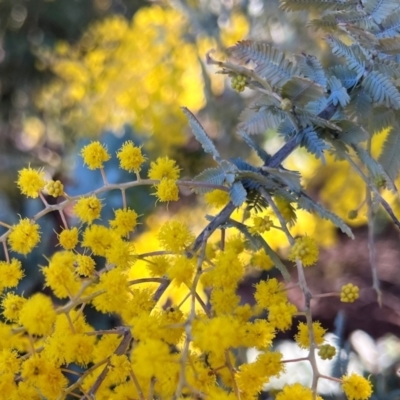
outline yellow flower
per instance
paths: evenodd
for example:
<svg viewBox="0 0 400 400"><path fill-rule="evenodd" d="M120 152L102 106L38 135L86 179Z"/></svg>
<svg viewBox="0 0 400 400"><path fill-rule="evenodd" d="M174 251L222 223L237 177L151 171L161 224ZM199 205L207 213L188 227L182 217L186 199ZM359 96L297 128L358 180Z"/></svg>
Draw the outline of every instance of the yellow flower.
<svg viewBox="0 0 400 400"><path fill-rule="evenodd" d="M62 247L66 250L71 250L75 248L78 243L78 230L75 226L74 228L68 229L64 229L60 234L58 238L59 238L59 242Z"/></svg>
<svg viewBox="0 0 400 400"><path fill-rule="evenodd" d="M42 272L45 278L45 285L51 288L55 296L61 299L62 298L71 297L80 289L80 282L78 278L75 274L75 254L71 251L62 251L54 253L48 266L42 268Z"/></svg>
<svg viewBox="0 0 400 400"><path fill-rule="evenodd" d="M115 211L115 216L114 220L110 220L110 225L117 234L121 236L126 236L129 232L133 231L137 224L137 219L138 215L135 211L128 208L129 209L119 209Z"/></svg>
<svg viewBox="0 0 400 400"><path fill-rule="evenodd" d="M15 350L7 349L3 349L0 353L0 370L3 374L5 371L10 372L13 374L17 374L19 372L20 368L21 360L18 356L18 354Z"/></svg>
<svg viewBox="0 0 400 400"><path fill-rule="evenodd" d="M226 191L216 189L206 193L204 197L207 204L211 206L218 207L222 207L226 205L229 201L230 200L229 193Z"/></svg>
<svg viewBox="0 0 400 400"><path fill-rule="evenodd" d="M251 259L251 263L254 267L262 269L267 271L271 270L274 266L274 264L270 257L266 254L264 249L262 249L253 255Z"/></svg>
<svg viewBox="0 0 400 400"><path fill-rule="evenodd" d="M13 322L17 322L19 318L20 311L25 303L26 299L11 292L8 292L3 299L1 306L3 309L2 313L5 319Z"/></svg>
<svg viewBox="0 0 400 400"><path fill-rule="evenodd" d="M294 399L299 400L312 400L316 397L316 400L321 400L323 399L319 396L314 397L314 395L311 389L303 386L298 383L291 385L285 385L282 391L277 394L276 400L290 400Z"/></svg>
<svg viewBox="0 0 400 400"><path fill-rule="evenodd" d="M172 280L174 280L174 282L178 287L183 283L190 286L193 277L195 272L196 264L196 260L193 258L189 259L185 256L177 256L174 261L170 267L167 271L167 276Z"/></svg>
<svg viewBox="0 0 400 400"><path fill-rule="evenodd" d="M291 327L292 323L292 319L294 315L295 315L297 311L296 306L290 303L286 302L286 303L283 302L278 304L274 304L269 307L268 321L277 329L283 331L287 330Z"/></svg>
<svg viewBox="0 0 400 400"><path fill-rule="evenodd" d="M146 262L148 262L147 267L149 271L151 276L156 277L160 277L165 276L170 264L170 260L167 257L163 256L156 256L158 257L153 257Z"/></svg>
<svg viewBox="0 0 400 400"><path fill-rule="evenodd" d="M254 296L255 299L258 305L263 308L267 308L274 304L278 304L287 301L287 296L285 290L284 285L275 278L271 278L266 281L261 281L255 285L256 290Z"/></svg>
<svg viewBox="0 0 400 400"><path fill-rule="evenodd" d="M97 169L103 168L103 163L109 160L110 156L107 151L104 145L102 145L99 141L95 141L84 147L81 151L81 154L83 158L85 164L89 166L87 167L92 170Z"/></svg>
<svg viewBox="0 0 400 400"><path fill-rule="evenodd" d="M10 263L4 261L0 261L0 289L7 288L16 287L21 279L23 278L24 274L22 269L22 265L20 261L14 258L13 258Z"/></svg>
<svg viewBox="0 0 400 400"><path fill-rule="evenodd" d="M19 224L13 226L12 230L8 238L8 242L12 250L25 255L29 253L36 246L40 239L39 225L31 222L28 218L20 220Z"/></svg>
<svg viewBox="0 0 400 400"><path fill-rule="evenodd" d="M74 206L73 210L74 212L82 222L85 222L90 224L96 219L100 218L102 207L101 201L95 196L93 195L89 197L83 197L77 201L77 202Z"/></svg>
<svg viewBox="0 0 400 400"><path fill-rule="evenodd" d="M179 189L174 179L162 178L159 184L155 185L156 189L156 191L155 195L158 199L158 201L163 202L175 201L179 200Z"/></svg>
<svg viewBox="0 0 400 400"><path fill-rule="evenodd" d="M253 226L252 226L248 228L249 232L253 235L260 234L264 233L270 230L273 224L272 219L268 216L261 217L259 216L254 216L252 220L253 220Z"/></svg>
<svg viewBox="0 0 400 400"><path fill-rule="evenodd" d="M370 398L372 394L372 385L370 381L359 375L353 373L350 375L341 377L343 381L342 385L342 389L346 395L349 400L366 400Z"/></svg>
<svg viewBox="0 0 400 400"><path fill-rule="evenodd" d="M23 168L19 173L17 184L22 193L28 197L37 198L39 194L44 188L46 184L44 177L43 179L44 174L43 170L37 170L30 168Z"/></svg>
<svg viewBox="0 0 400 400"><path fill-rule="evenodd" d="M76 272L78 275L87 276L92 276L96 265L94 260L90 256L78 254L77 256L76 254L76 264L77 264L76 268Z"/></svg>
<svg viewBox="0 0 400 400"><path fill-rule="evenodd" d="M94 255L105 256L106 252L111 245L114 239L113 232L109 229L101 225L92 225L84 230L83 237L82 246L90 248Z"/></svg>
<svg viewBox="0 0 400 400"><path fill-rule="evenodd" d="M178 221L169 221L162 226L158 234L158 239L164 248L164 249L177 253L181 252L187 248L191 244L194 239L194 235L190 231L186 224L182 223Z"/></svg>
<svg viewBox="0 0 400 400"><path fill-rule="evenodd" d="M167 156L163 158L159 157L155 162L151 162L150 171L149 169L148 176L149 178L155 180L161 180L164 178L166 178L174 180L178 180L180 175L180 168L176 165L176 161L168 158Z"/></svg>
<svg viewBox="0 0 400 400"><path fill-rule="evenodd" d="M359 297L359 288L351 283L350 283L343 286L342 285L340 297L341 302L344 302L351 303L358 299Z"/></svg>
<svg viewBox="0 0 400 400"><path fill-rule="evenodd" d="M300 322L298 325L298 332L295 336L295 340L300 347L306 349L310 347L308 327L306 323ZM313 331L314 341L316 345L321 345L324 341L324 336L326 332L326 328L325 330L318 321L312 323Z"/></svg>
<svg viewBox="0 0 400 400"><path fill-rule="evenodd" d="M291 249L288 258L290 261L294 261L299 260L303 263L304 266L309 266L314 264L318 260L319 252L316 242L313 238L306 236L295 239L295 243Z"/></svg>
<svg viewBox="0 0 400 400"><path fill-rule="evenodd" d="M142 154L141 151L141 147L135 147L132 141L126 141L122 146L117 153L117 157L120 161L120 166L121 168L130 172L134 171L135 172L139 172L143 163L147 160Z"/></svg>
<svg viewBox="0 0 400 400"><path fill-rule="evenodd" d="M50 333L56 318L56 314L51 299L47 296L41 293L37 293L27 299L20 312L19 321L27 330L30 335L46 335Z"/></svg>

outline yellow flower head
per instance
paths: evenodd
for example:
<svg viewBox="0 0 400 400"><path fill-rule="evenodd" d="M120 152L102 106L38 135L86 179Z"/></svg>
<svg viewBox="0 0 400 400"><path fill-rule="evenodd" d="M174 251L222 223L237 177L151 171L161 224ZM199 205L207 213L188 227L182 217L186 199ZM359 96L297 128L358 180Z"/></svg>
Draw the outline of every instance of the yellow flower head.
<svg viewBox="0 0 400 400"><path fill-rule="evenodd" d="M126 141L122 146L117 153L117 157L120 161L120 168L121 168L130 172L134 171L135 172L139 172L143 163L146 161L146 158L142 155L141 148L134 145L132 141Z"/></svg>
<svg viewBox="0 0 400 400"><path fill-rule="evenodd" d="M46 335L50 333L56 318L56 314L51 299L47 296L41 293L37 293L27 299L20 312L19 321L27 330L32 335Z"/></svg>
<svg viewBox="0 0 400 400"><path fill-rule="evenodd" d="M256 301L259 306L263 308L267 308L274 304L278 304L287 301L287 296L284 285L275 278L272 278L265 281L261 281L255 285L256 290L254 296Z"/></svg>
<svg viewBox="0 0 400 400"><path fill-rule="evenodd" d="M167 156L163 158L159 157L155 162L151 162L150 171L149 169L148 176L149 178L155 180L160 180L164 178L175 180L179 179L180 173L180 168L176 165L176 161L168 158Z"/></svg>
<svg viewBox="0 0 400 400"><path fill-rule="evenodd" d="M91 170L103 168L103 163L107 161L111 158L105 146L98 141L95 141L82 148L81 152L84 162Z"/></svg>
<svg viewBox="0 0 400 400"><path fill-rule="evenodd" d="M155 196L157 197L158 201L163 202L175 201L179 200L179 189L174 179L163 178L158 185L154 186L156 187L156 191Z"/></svg>
<svg viewBox="0 0 400 400"><path fill-rule="evenodd" d="M38 224L32 222L27 218L20 220L19 224L13 226L12 230L8 237L8 242L12 250L25 255L32 251L32 250L37 244L40 240L40 228Z"/></svg>
<svg viewBox="0 0 400 400"><path fill-rule="evenodd" d="M78 254L76 256L76 272L78 275L87 276L92 276L95 269L96 264L92 257L86 255Z"/></svg>
<svg viewBox="0 0 400 400"><path fill-rule="evenodd" d="M341 302L344 302L351 303L355 301L359 298L359 288L351 283L344 285L341 289L340 298Z"/></svg>
<svg viewBox="0 0 400 400"><path fill-rule="evenodd" d="M323 399L319 396L314 397L314 395L311 389L303 386L298 383L291 385L285 385L282 391L276 396L276 400L290 400L294 399L299 400L312 400L316 397L316 400L321 400Z"/></svg>
<svg viewBox="0 0 400 400"><path fill-rule="evenodd" d="M26 299L22 297L11 292L8 292L3 299L1 306L3 309L2 313L5 319L9 321L16 322L18 321L20 312L26 301Z"/></svg>
<svg viewBox="0 0 400 400"><path fill-rule="evenodd" d="M269 308L268 321L277 329L283 331L287 330L291 327L292 323L292 318L297 312L296 306L288 302L282 302L280 303L271 305Z"/></svg>
<svg viewBox="0 0 400 400"><path fill-rule="evenodd" d="M342 379L343 383L342 384L342 389L346 395L349 400L366 400L370 398L372 394L372 385L370 381L359 375L352 373L351 375L343 376Z"/></svg>
<svg viewBox="0 0 400 400"><path fill-rule="evenodd" d="M66 250L71 250L75 248L78 243L78 229L76 227L69 229L65 229L60 233L59 238L59 242L62 247Z"/></svg>
<svg viewBox="0 0 400 400"><path fill-rule="evenodd" d="M129 209L119 209L115 211L115 216L114 220L110 220L110 225L117 234L121 236L126 236L129 232L133 231L137 224L137 219L138 215L135 211L128 208Z"/></svg>
<svg viewBox="0 0 400 400"><path fill-rule="evenodd" d="M272 269L274 267L274 263L269 256L269 255L266 254L264 249L262 249L255 253L251 259L251 263L254 267L262 269L267 271Z"/></svg>
<svg viewBox="0 0 400 400"><path fill-rule="evenodd" d="M295 340L300 347L306 349L310 347L308 327L306 323L300 322L298 325L298 332L295 336ZM321 326L320 322L317 321L312 323L313 331L314 341L316 345L321 345L324 341L324 337L326 330Z"/></svg>
<svg viewBox="0 0 400 400"><path fill-rule="evenodd" d="M21 279L23 278L24 274L22 269L22 265L20 261L14 258L13 258L10 263L4 261L0 261L0 288L7 288L16 287Z"/></svg>
<svg viewBox="0 0 400 400"><path fill-rule="evenodd" d="M102 207L101 201L95 196L93 195L89 197L83 197L77 201L74 207L74 212L82 222L85 222L90 224L96 219L100 218Z"/></svg>
<svg viewBox="0 0 400 400"><path fill-rule="evenodd" d="M222 207L226 205L229 201L230 200L229 193L225 191L217 189L211 191L206 193L204 197L207 204L214 207Z"/></svg>
<svg viewBox="0 0 400 400"><path fill-rule="evenodd" d="M318 260L319 252L316 242L313 238L306 236L295 239L295 243L291 249L289 255L288 260L293 261L300 260L304 266L310 266L314 264Z"/></svg>
<svg viewBox="0 0 400 400"><path fill-rule="evenodd" d="M181 252L187 248L191 244L194 239L194 235L190 231L186 224L182 223L178 221L171 221L164 224L161 228L158 234L158 239L161 243L164 249L177 253Z"/></svg>
<svg viewBox="0 0 400 400"><path fill-rule="evenodd" d="M262 234L270 230L273 224L272 219L268 216L261 217L259 216L254 216L252 220L253 220L253 226L249 227L249 231L252 235L261 234Z"/></svg>
<svg viewBox="0 0 400 400"><path fill-rule="evenodd" d="M44 189L46 182L43 178L44 174L43 170L37 170L30 168L23 168L19 173L17 184L22 194L26 195L27 197L36 198L39 196L40 191Z"/></svg>

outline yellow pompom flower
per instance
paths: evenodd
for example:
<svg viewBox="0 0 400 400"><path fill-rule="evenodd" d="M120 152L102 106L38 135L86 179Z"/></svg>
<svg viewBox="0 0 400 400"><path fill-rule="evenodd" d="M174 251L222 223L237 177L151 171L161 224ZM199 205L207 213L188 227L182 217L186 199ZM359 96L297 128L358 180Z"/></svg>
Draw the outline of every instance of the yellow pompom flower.
<svg viewBox="0 0 400 400"><path fill-rule="evenodd" d="M183 282L188 286L190 286L193 277L195 272L196 266L196 260L193 258L189 259L185 256L179 256L174 259L174 261L167 271L167 275L169 279L174 280L175 285L180 286Z"/></svg>
<svg viewBox="0 0 400 400"><path fill-rule="evenodd" d="M295 239L295 243L291 249L288 258L291 262L292 261L300 260L304 266L310 266L314 264L318 260L319 252L318 247L316 242L313 238L306 236Z"/></svg>
<svg viewBox="0 0 400 400"><path fill-rule="evenodd" d="M225 191L219 189L215 189L205 194L204 197L207 204L214 207L222 207L226 205L229 201L230 200L229 193Z"/></svg>
<svg viewBox="0 0 400 400"><path fill-rule="evenodd" d="M164 256L157 256L147 260L148 264L147 265L147 269L148 269L151 276L156 277L162 277L166 275L167 271L168 268L171 263L170 259Z"/></svg>
<svg viewBox="0 0 400 400"><path fill-rule="evenodd" d="M5 319L12 322L17 322L19 318L20 312L26 301L25 298L15 294L9 291L5 296L2 301L1 306L3 310L2 313Z"/></svg>
<svg viewBox="0 0 400 400"><path fill-rule="evenodd" d="M16 287L21 279L23 278L24 274L22 269L22 265L20 261L14 258L13 258L10 263L4 261L0 261L0 289L7 288Z"/></svg>
<svg viewBox="0 0 400 400"><path fill-rule="evenodd" d="M109 229L101 225L92 225L84 230L83 237L82 246L90 248L94 255L105 256L106 252L112 244L116 234Z"/></svg>
<svg viewBox="0 0 400 400"><path fill-rule="evenodd" d="M76 227L69 229L65 229L60 233L58 238L59 240L60 245L66 250L71 250L75 248L78 243L78 229Z"/></svg>
<svg viewBox="0 0 400 400"><path fill-rule="evenodd" d="M110 225L117 234L121 236L126 236L129 232L133 231L137 224L137 219L138 215L135 211L128 208L129 209L119 209L115 211L115 216L113 220L110 220Z"/></svg>
<svg viewBox="0 0 400 400"><path fill-rule="evenodd" d="M255 216L252 218L253 224L254 225L248 228L249 232L253 235L260 234L262 234L270 230L273 224L272 219L268 216L261 217L259 216Z"/></svg>
<svg viewBox="0 0 400 400"><path fill-rule="evenodd" d="M155 162L151 162L150 169L148 173L148 178L155 180L161 180L164 178L166 178L174 180L178 180L180 175L180 168L176 165L176 161L168 158L167 156L163 158L159 157Z"/></svg>
<svg viewBox="0 0 400 400"><path fill-rule="evenodd" d="M159 184L155 185L156 191L155 196L157 197L158 201L163 202L175 201L179 200L179 189L174 179L162 178Z"/></svg>
<svg viewBox="0 0 400 400"><path fill-rule="evenodd" d="M134 145L132 141L126 141L122 146L117 153L117 157L120 162L120 168L121 168L130 172L134 171L135 172L139 172L143 163L146 161L146 158L142 155L141 148Z"/></svg>
<svg viewBox="0 0 400 400"><path fill-rule="evenodd" d="M17 351L9 349L3 349L0 353L0 371L5 371L9 372L13 374L17 374L20 370L21 360L18 355Z"/></svg>
<svg viewBox="0 0 400 400"><path fill-rule="evenodd" d="M51 299L47 296L41 293L37 293L27 299L20 312L19 317L19 321L27 330L29 334L42 336L50 333L56 318L56 314Z"/></svg>
<svg viewBox="0 0 400 400"><path fill-rule="evenodd" d="M37 170L30 168L24 168L19 171L19 175L18 177L17 184L22 194L32 198L37 198L40 192L45 188L46 182L43 177L45 172L42 170Z"/></svg>
<svg viewBox="0 0 400 400"><path fill-rule="evenodd" d="M158 239L166 251L167 250L176 253L182 252L184 250L191 244L194 239L194 235L190 231L187 225L178 221L169 221L162 226L159 231L158 235Z"/></svg>
<svg viewBox="0 0 400 400"><path fill-rule="evenodd" d="M282 391L278 393L275 399L278 400L290 400L294 399L299 400L312 400L314 399L319 400L323 399L319 396L314 396L314 394L310 388L305 387L298 383L291 385L285 385L282 390Z"/></svg>
<svg viewBox="0 0 400 400"><path fill-rule="evenodd" d="M20 253L24 255L28 254L37 244L40 240L40 229L39 225L31 221L27 218L20 220L19 224L13 226L11 232L8 237L8 243L13 251Z"/></svg>
<svg viewBox="0 0 400 400"><path fill-rule="evenodd" d="M262 308L267 308L275 304L283 303L287 301L287 296L284 285L275 278L272 278L265 281L261 281L255 285L256 290L255 291L254 297L258 305Z"/></svg>
<svg viewBox="0 0 400 400"><path fill-rule="evenodd" d="M370 381L359 375L352 373L351 375L343 376L342 379L343 383L342 384L342 389L346 395L349 400L366 400L370 398L372 394L372 385Z"/></svg>
<svg viewBox="0 0 400 400"><path fill-rule="evenodd" d="M81 152L81 156L83 157L84 162L91 170L103 168L103 164L111 158L105 146L98 141L95 141L82 148Z"/></svg>
<svg viewBox="0 0 400 400"><path fill-rule="evenodd" d="M261 249L256 253L252 256L251 261L252 266L258 268L268 271L272 269L274 267L274 263L269 256L269 255L266 254L264 249Z"/></svg>
<svg viewBox="0 0 400 400"><path fill-rule="evenodd" d="M96 219L100 218L102 207L101 201L95 196L93 195L89 197L83 197L77 201L77 202L74 206L73 210L74 212L82 222L90 224Z"/></svg>
<svg viewBox="0 0 400 400"><path fill-rule="evenodd" d="M341 289L340 298L341 302L344 302L351 303L355 301L359 298L359 288L351 283L344 285Z"/></svg>
<svg viewBox="0 0 400 400"><path fill-rule="evenodd" d="M269 307L268 321L277 329L283 331L287 330L291 327L292 323L292 318L297 312L296 306L290 303L286 302L286 303L283 302L278 304L274 304Z"/></svg>
<svg viewBox="0 0 400 400"><path fill-rule="evenodd" d="M310 347L308 327L306 323L300 322L298 325L298 332L295 336L295 340L297 344L298 344L300 348L308 349ZM324 341L324 336L326 332L326 328L325 330L318 321L314 321L312 325L313 329L314 341L316 345L321 345Z"/></svg>
<svg viewBox="0 0 400 400"><path fill-rule="evenodd" d="M76 255L76 270L75 270L78 275L86 276L88 277L92 276L95 270L95 266L96 266L95 262L92 257L85 255L80 254Z"/></svg>

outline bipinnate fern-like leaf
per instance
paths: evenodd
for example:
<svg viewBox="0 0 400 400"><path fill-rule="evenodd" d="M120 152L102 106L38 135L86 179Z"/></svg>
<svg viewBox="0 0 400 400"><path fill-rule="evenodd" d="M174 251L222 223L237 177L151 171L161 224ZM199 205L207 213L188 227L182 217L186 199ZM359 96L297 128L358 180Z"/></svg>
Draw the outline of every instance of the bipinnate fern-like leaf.
<svg viewBox="0 0 400 400"><path fill-rule="evenodd" d="M297 65L303 76L316 83L325 89L327 85L327 80L324 69L321 63L318 58L312 55L304 54L295 55L295 60L296 58Z"/></svg>
<svg viewBox="0 0 400 400"><path fill-rule="evenodd" d="M329 73L333 76L334 76L341 81L342 85L347 89L349 89L355 87L359 80L359 79L356 72L352 70L350 70L347 66L343 65L337 65L330 68L329 69Z"/></svg>
<svg viewBox="0 0 400 400"><path fill-rule="evenodd" d="M383 74L385 74L389 76L394 79L399 79L400 77L400 64L391 60L386 59L376 58L374 61L374 70L378 71Z"/></svg>
<svg viewBox="0 0 400 400"><path fill-rule="evenodd" d="M364 88L360 87L352 91L350 95L351 99L350 103L346 107L345 111L350 119L355 119L361 123L365 120L365 116L370 115L373 106L371 97Z"/></svg>
<svg viewBox="0 0 400 400"><path fill-rule="evenodd" d="M393 13L384 20L374 32L377 38L391 38L396 36L400 34L400 9Z"/></svg>
<svg viewBox="0 0 400 400"><path fill-rule="evenodd" d="M324 87L318 84L314 81L307 78L299 77L293 77L282 86L281 93L282 98L290 99L298 105L305 105L310 102L318 99L324 96Z"/></svg>
<svg viewBox="0 0 400 400"><path fill-rule="evenodd" d="M379 164L382 166L390 178L394 181L399 174L400 170L400 138L399 129L396 124L386 138L382 151L378 159Z"/></svg>
<svg viewBox="0 0 400 400"><path fill-rule="evenodd" d="M324 151L329 147L318 135L312 127L307 128L302 130L299 134L297 138L300 145L306 148L310 153L315 155L318 158L324 160Z"/></svg>
<svg viewBox="0 0 400 400"><path fill-rule="evenodd" d="M197 140L202 146L205 152L211 154L216 161L218 162L222 161L218 151L202 126L195 116L192 114L190 110L185 107L182 107L183 112L185 113L189 121L189 123L193 133Z"/></svg>
<svg viewBox="0 0 400 400"><path fill-rule="evenodd" d="M349 46L345 45L342 41L331 35L328 35L325 39L330 46L334 55L345 58L348 68L355 71L358 76L362 76L365 70L366 59L357 45Z"/></svg>
<svg viewBox="0 0 400 400"><path fill-rule="evenodd" d="M218 167L216 168L210 168L206 169L199 174L193 178L193 181L198 182L202 182L214 185L220 185L220 186L224 185L226 178L225 172L222 168ZM193 191L198 194L203 194L208 192L214 190L213 188L199 187L193 187Z"/></svg>
<svg viewBox="0 0 400 400"><path fill-rule="evenodd" d="M251 60L256 65L255 72L274 87L280 87L293 76L301 74L299 70L295 64L285 58L284 53L264 42L259 42L247 40L240 41L234 46L228 49L230 54L236 58L246 63Z"/></svg>
<svg viewBox="0 0 400 400"><path fill-rule="evenodd" d="M377 71L371 71L363 80L362 84L365 89L371 97L374 102L385 105L387 107L391 107L395 109L400 109L400 92L392 82L388 76L381 73Z"/></svg>
<svg viewBox="0 0 400 400"><path fill-rule="evenodd" d="M240 181L235 181L230 188L229 195L230 195L230 199L232 202L236 207L240 207L246 200L247 196L247 192L243 185Z"/></svg>
<svg viewBox="0 0 400 400"><path fill-rule="evenodd" d="M399 8L398 0L367 0L363 2L364 9L369 18L373 19L377 24L381 24L392 12Z"/></svg>
<svg viewBox="0 0 400 400"><path fill-rule="evenodd" d="M285 0L280 2L280 8L285 11L291 11L314 10L324 11L327 10L332 10L334 11L342 9L343 10L349 7L349 2L351 6L352 1L344 0Z"/></svg>
<svg viewBox="0 0 400 400"><path fill-rule="evenodd" d="M268 129L273 129L277 127L285 117L285 113L278 107L273 105L265 105L259 107L256 109L248 109L241 115L241 119L246 119L241 123L239 124L239 128L242 129L251 135L264 133Z"/></svg>
<svg viewBox="0 0 400 400"><path fill-rule="evenodd" d="M383 53L385 53L391 55L395 55L399 54L400 50L400 36L395 37L379 39L379 50Z"/></svg>
<svg viewBox="0 0 400 400"><path fill-rule="evenodd" d="M346 89L342 84L340 80L334 76L332 76L329 80L329 86L330 92L331 92L329 96L328 101L332 102L335 105L340 104L340 106L344 107L348 104L350 100L350 96L348 94Z"/></svg>
<svg viewBox="0 0 400 400"><path fill-rule="evenodd" d="M328 210L320 204L311 199L309 196L304 193L302 193L298 201L298 207L305 210L309 212L316 212L321 218L329 220L336 226L344 233L352 239L354 239L354 236L350 228L342 219L332 212Z"/></svg>

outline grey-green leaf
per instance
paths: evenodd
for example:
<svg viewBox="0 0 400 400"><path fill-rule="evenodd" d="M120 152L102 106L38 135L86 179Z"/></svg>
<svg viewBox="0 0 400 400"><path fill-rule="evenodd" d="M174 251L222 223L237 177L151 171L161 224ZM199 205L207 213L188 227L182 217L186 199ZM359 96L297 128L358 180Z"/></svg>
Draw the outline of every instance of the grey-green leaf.
<svg viewBox="0 0 400 400"><path fill-rule="evenodd" d="M216 148L204 129L200 123L197 119L188 108L182 107L183 112L185 113L188 118L190 126L194 135L203 148L206 153L212 154L214 159L219 163L222 160Z"/></svg>

